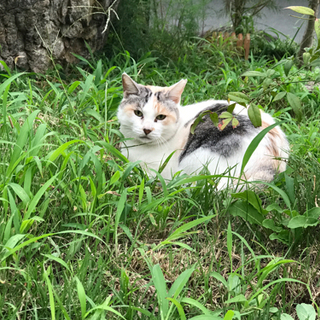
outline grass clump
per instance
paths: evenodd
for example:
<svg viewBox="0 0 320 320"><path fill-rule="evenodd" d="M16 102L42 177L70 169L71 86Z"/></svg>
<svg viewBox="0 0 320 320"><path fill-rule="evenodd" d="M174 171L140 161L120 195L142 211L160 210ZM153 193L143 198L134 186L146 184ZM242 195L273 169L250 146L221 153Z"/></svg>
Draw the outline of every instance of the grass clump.
<svg viewBox="0 0 320 320"><path fill-rule="evenodd" d="M202 40L201 44L187 43L188 55L181 55L175 62L157 58L150 53L137 60L126 51L110 59L86 59L70 74L56 74L38 75L8 71L2 73L0 88L0 146L2 156L0 166L0 280L0 316L4 319L283 319L306 310L313 317L319 303L319 235L319 182L320 177L319 144L319 90L315 87L310 93L303 84L316 79L318 71L289 67L287 59L272 62L252 57L249 62L233 57ZM177 175L167 185L161 178L149 179L137 162L131 163L117 150L121 137L115 112L122 97L121 80L122 71L143 83L169 85L184 77L189 80L183 99L185 104L210 98L225 99L231 92L241 92L253 103L260 105L281 120L292 146L292 151L287 170L260 192L256 189L238 193L228 190L216 191L215 186L220 176L201 175L192 177ZM297 97L290 100L290 93Z"/></svg>

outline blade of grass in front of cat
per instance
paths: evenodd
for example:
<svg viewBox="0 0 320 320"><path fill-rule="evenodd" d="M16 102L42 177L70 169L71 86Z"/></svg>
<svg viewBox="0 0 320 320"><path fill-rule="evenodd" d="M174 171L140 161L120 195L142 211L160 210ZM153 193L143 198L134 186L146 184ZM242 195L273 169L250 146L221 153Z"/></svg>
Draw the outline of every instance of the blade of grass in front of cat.
<svg viewBox="0 0 320 320"><path fill-rule="evenodd" d="M240 174L240 178L241 177L244 171L245 167L249 161L252 155L258 146L261 141L267 133L275 127L280 125L280 124L284 122L284 121L276 123L275 123L262 130L251 142L248 147L243 157Z"/></svg>

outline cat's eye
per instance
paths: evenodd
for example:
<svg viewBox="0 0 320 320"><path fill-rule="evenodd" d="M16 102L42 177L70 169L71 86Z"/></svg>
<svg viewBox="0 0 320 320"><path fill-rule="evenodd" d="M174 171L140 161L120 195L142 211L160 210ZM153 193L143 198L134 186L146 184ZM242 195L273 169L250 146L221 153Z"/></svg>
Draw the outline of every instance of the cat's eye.
<svg viewBox="0 0 320 320"><path fill-rule="evenodd" d="M143 117L143 113L139 110L134 110L134 114L139 117Z"/></svg>
<svg viewBox="0 0 320 320"><path fill-rule="evenodd" d="M166 115L163 115L161 114L157 116L156 119L157 120L164 120L166 117Z"/></svg>

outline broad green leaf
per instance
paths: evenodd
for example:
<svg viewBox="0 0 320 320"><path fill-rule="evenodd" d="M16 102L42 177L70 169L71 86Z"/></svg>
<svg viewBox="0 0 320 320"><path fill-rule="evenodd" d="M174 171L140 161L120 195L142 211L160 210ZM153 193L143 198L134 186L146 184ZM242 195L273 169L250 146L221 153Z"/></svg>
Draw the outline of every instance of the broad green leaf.
<svg viewBox="0 0 320 320"><path fill-rule="evenodd" d="M243 103L248 103L250 100L250 98L246 95L244 93L238 92L231 92L228 94L228 98L233 101Z"/></svg>
<svg viewBox="0 0 320 320"><path fill-rule="evenodd" d="M315 320L316 318L316 313L314 308L311 304L307 304L303 303L302 304L298 304L296 307L297 314L299 318L299 320Z"/></svg>
<svg viewBox="0 0 320 320"><path fill-rule="evenodd" d="M289 236L290 238L289 230L284 230L278 233L273 233L269 236L270 240L278 240L283 243L289 246Z"/></svg>
<svg viewBox="0 0 320 320"><path fill-rule="evenodd" d="M299 97L298 97L294 94L290 92L287 92L287 97L288 101L294 112L297 117L297 120L300 121L301 121L302 116L301 101Z"/></svg>
<svg viewBox="0 0 320 320"><path fill-rule="evenodd" d="M301 227L306 228L310 226L315 226L319 224L319 220L317 218L309 217L308 217L304 215L298 215L300 216L296 216L291 219L288 224L287 227L291 229L299 228Z"/></svg>
<svg viewBox="0 0 320 320"><path fill-rule="evenodd" d="M232 197L237 199L241 199L245 200L249 203L262 214L267 214L268 212L268 211L263 209L262 204L262 202L258 195L254 192L250 190L246 190L244 191L239 193L235 193L231 194Z"/></svg>
<svg viewBox="0 0 320 320"><path fill-rule="evenodd" d="M228 112L232 114L235 108L236 104L237 103L233 103L229 105L227 109L227 113Z"/></svg>
<svg viewBox="0 0 320 320"><path fill-rule="evenodd" d="M228 282L228 286L227 288L229 292L232 291L234 291L235 294L239 295L241 291L240 280L239 276L237 274L233 273L231 273L228 278L227 284Z"/></svg>
<svg viewBox="0 0 320 320"><path fill-rule="evenodd" d="M306 212L305 215L306 215L311 218L311 217L317 219L320 217L320 207L315 207L311 209Z"/></svg>
<svg viewBox="0 0 320 320"><path fill-rule="evenodd" d="M305 65L309 64L309 63L311 60L311 54L308 52L304 52L302 56L303 58L303 62ZM317 66L315 65L316 63L314 61L313 62L312 66Z"/></svg>
<svg viewBox="0 0 320 320"><path fill-rule="evenodd" d="M280 92L274 97L273 101L277 101L283 98L284 98L287 93L285 90L284 92Z"/></svg>
<svg viewBox="0 0 320 320"><path fill-rule="evenodd" d="M249 118L254 126L255 127L260 127L262 123L261 118L261 112L257 105L255 104L251 104L248 108L248 114Z"/></svg>
<svg viewBox="0 0 320 320"><path fill-rule="evenodd" d="M228 112L222 112L219 117L219 118L224 119L232 119L233 117L232 113Z"/></svg>
<svg viewBox="0 0 320 320"><path fill-rule="evenodd" d="M270 204L269 206L267 206L266 210L269 211L275 210L276 211L280 213L284 212L283 211L283 210L278 204L274 203Z"/></svg>
<svg viewBox="0 0 320 320"><path fill-rule="evenodd" d="M294 64L294 61L292 60L287 60L285 64L284 65L284 71L286 76L288 76L289 73L291 69Z"/></svg>
<svg viewBox="0 0 320 320"><path fill-rule="evenodd" d="M250 204L245 201L236 201L235 203L231 204L229 208L229 212L234 216L239 216L243 218L244 220L254 224L262 225L262 221L264 220L264 215L262 214L255 208Z"/></svg>
<svg viewBox="0 0 320 320"><path fill-rule="evenodd" d="M310 8L303 6L290 6L283 9L289 9L298 13L305 15L310 15L314 16L314 10L313 10Z"/></svg>
<svg viewBox="0 0 320 320"><path fill-rule="evenodd" d="M215 112L209 114L211 120L215 126L218 126L219 123L218 114Z"/></svg>
<svg viewBox="0 0 320 320"><path fill-rule="evenodd" d="M268 76L266 77L271 77L275 74L275 70L273 69L268 69L266 75Z"/></svg>
<svg viewBox="0 0 320 320"><path fill-rule="evenodd" d="M283 229L282 227L276 226L274 220L272 219L265 219L264 221L263 219L262 226L269 229L270 229L275 232L277 232L277 233L282 231Z"/></svg>

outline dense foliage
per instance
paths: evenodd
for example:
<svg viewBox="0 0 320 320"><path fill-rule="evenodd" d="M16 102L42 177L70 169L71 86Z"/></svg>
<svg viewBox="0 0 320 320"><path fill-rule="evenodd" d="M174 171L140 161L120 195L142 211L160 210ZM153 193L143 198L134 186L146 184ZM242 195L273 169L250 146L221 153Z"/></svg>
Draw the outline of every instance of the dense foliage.
<svg viewBox="0 0 320 320"><path fill-rule="evenodd" d="M0 146L2 155L0 165L0 319L275 319L291 319L289 314L304 319L315 319L319 303L319 290L320 142L320 92L318 86L319 68L309 65L298 69L290 56L277 60L254 54L245 62L239 53L206 40L185 41L183 50L189 53L169 60L160 59L150 52L134 60L126 50L110 58L92 56L89 61L82 58L80 65L67 73L58 66L46 75L25 73L9 70L3 62L0 77ZM167 184L159 174L156 179L149 179L137 162L131 163L117 150L122 137L118 130L116 111L122 96L121 77L123 71L139 82L165 86L187 77L188 82L183 98L183 105L210 98L225 99L229 96L264 109L278 119L287 135L292 149L286 172L277 176L274 182L267 185L258 182L242 192L232 189L216 191L220 175L187 176L179 173Z"/></svg>

